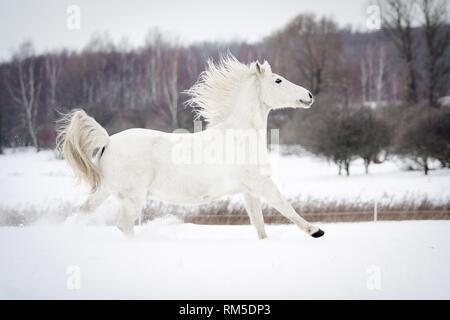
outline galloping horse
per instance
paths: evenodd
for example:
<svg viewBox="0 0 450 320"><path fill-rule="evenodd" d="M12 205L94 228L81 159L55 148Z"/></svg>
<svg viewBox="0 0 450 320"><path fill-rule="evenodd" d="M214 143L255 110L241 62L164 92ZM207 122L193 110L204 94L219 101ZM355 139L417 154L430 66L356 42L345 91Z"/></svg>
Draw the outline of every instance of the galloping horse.
<svg viewBox="0 0 450 320"><path fill-rule="evenodd" d="M80 109L72 111L60 120L57 144L76 176L90 185L93 191L79 210L85 213L93 212L110 194L119 200L121 211L116 226L127 235L132 235L135 221L139 217L148 197L179 205L196 205L210 202L227 195L243 194L246 211L260 239L266 238L261 203L261 198L312 237L321 237L324 232L301 217L281 194L270 175L266 135L269 110L288 107L295 108L310 108L313 103L313 96L308 90L292 83L271 71L271 67L266 61L262 64L256 61L248 65L241 63L229 53L220 59L219 63L208 62L207 70L202 73L197 83L185 92L191 96L187 103L208 122L208 129L199 132L189 133L168 133L145 129L129 129L110 136L102 126Z"/></svg>

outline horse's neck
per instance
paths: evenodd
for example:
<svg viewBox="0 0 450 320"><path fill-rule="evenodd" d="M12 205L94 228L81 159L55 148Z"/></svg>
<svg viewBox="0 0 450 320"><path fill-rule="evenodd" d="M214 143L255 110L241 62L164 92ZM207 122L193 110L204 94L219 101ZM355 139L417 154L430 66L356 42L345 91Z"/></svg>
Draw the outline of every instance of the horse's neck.
<svg viewBox="0 0 450 320"><path fill-rule="evenodd" d="M258 90L254 79L249 79L242 84L236 93L236 97L232 106L230 115L222 124L222 128L245 129L267 130L267 124L268 110L265 109L260 100Z"/></svg>
<svg viewBox="0 0 450 320"><path fill-rule="evenodd" d="M254 80L251 79L242 84L238 91L234 103L234 104L230 110L233 110L228 118L218 126L223 130L233 129L234 131L243 130L242 135L248 134L248 130L255 130L254 134L257 138L258 148L260 150L264 150L265 158L268 156L267 149L267 120L269 111L262 103L259 97L259 93ZM266 163L268 158L267 159L261 159Z"/></svg>

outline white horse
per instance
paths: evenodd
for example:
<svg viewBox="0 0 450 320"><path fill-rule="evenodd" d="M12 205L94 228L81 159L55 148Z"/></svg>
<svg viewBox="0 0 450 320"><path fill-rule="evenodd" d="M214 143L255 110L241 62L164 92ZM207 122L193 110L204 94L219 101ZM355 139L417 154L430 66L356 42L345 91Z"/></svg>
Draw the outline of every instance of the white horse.
<svg viewBox="0 0 450 320"><path fill-rule="evenodd" d="M292 83L272 72L269 63L254 62L249 65L242 64L229 54L221 59L217 65L210 61L198 81L187 93L192 96L188 103L210 124L206 130L192 133L167 133L145 129L129 129L110 136L94 119L81 110L75 110L65 116L60 122L57 144L77 177L91 185L92 192L79 211L86 213L93 212L110 194L119 200L121 208L117 224L118 228L127 235L132 235L135 221L139 217L148 197L179 205L196 205L213 201L227 195L243 193L245 207L260 239L266 238L261 202L262 197L270 205L312 237L321 237L324 232L301 217L281 194L270 175L270 170L265 170L269 164L266 136L268 112L273 109L288 107L295 108L310 108L313 102L313 96L308 90ZM239 153L243 146L251 145Z"/></svg>

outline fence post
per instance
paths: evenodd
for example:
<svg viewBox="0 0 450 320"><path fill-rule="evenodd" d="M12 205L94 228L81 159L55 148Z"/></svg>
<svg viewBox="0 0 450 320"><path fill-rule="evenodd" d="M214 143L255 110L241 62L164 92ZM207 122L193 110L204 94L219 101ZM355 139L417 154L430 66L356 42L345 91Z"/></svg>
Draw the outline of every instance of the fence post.
<svg viewBox="0 0 450 320"><path fill-rule="evenodd" d="M377 222L378 216L378 202L379 201L375 200L374 209L374 214L373 221L376 222Z"/></svg>

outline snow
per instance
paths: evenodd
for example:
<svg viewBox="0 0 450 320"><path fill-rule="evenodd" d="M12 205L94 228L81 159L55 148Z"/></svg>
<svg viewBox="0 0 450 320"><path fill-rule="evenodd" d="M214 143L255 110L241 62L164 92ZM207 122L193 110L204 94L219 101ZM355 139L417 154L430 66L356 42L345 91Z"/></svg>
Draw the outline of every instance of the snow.
<svg viewBox="0 0 450 320"><path fill-rule="evenodd" d="M318 224L327 233L320 240L308 237L293 225L267 225L269 239L258 241L253 226L211 226L183 224L175 217L155 220L136 228L136 236L132 239L125 238L115 227L105 225L104 213L109 214L118 208L110 198L98 211L89 225L66 225L45 217L25 227L0 227L0 299L38 298L79 299L107 298L198 299L259 299L348 298L386 299L403 298L450 299L450 221L420 221ZM371 166L369 175L365 175L362 163L357 161L351 167L352 177L338 176L336 167L307 153L297 156L272 156L274 179L287 197L323 201L342 200L355 202L387 199L391 202L425 198L435 203L448 202L450 195L450 169L437 169L424 176L422 172L400 170L403 165L398 159ZM36 153L31 150L15 152L8 149L6 155L0 155L0 216L17 212L52 212L66 216L72 207L81 203L88 193L87 187L75 183L73 175L65 162L56 159L52 150Z"/></svg>
<svg viewBox="0 0 450 320"><path fill-rule="evenodd" d="M137 228L135 239L126 239L115 227L103 226L74 227L53 225L24 227L0 227L0 299L81 299L123 299L127 298L172 299L440 299L450 299L450 221L420 221L319 224L327 232L323 238L315 239L307 236L293 225L272 225L267 227L269 238L261 241L256 239L256 231L250 226L211 226L184 224L172 219L159 219Z"/></svg>
<svg viewBox="0 0 450 320"><path fill-rule="evenodd" d="M12 152L12 150L6 150L6 155L0 155L0 205L12 206L46 205L56 201L75 201L82 200L84 195L88 195L88 187L75 184L74 176L65 161L56 159L54 152L50 151L42 151L37 153L32 149L27 149L23 151Z"/></svg>

